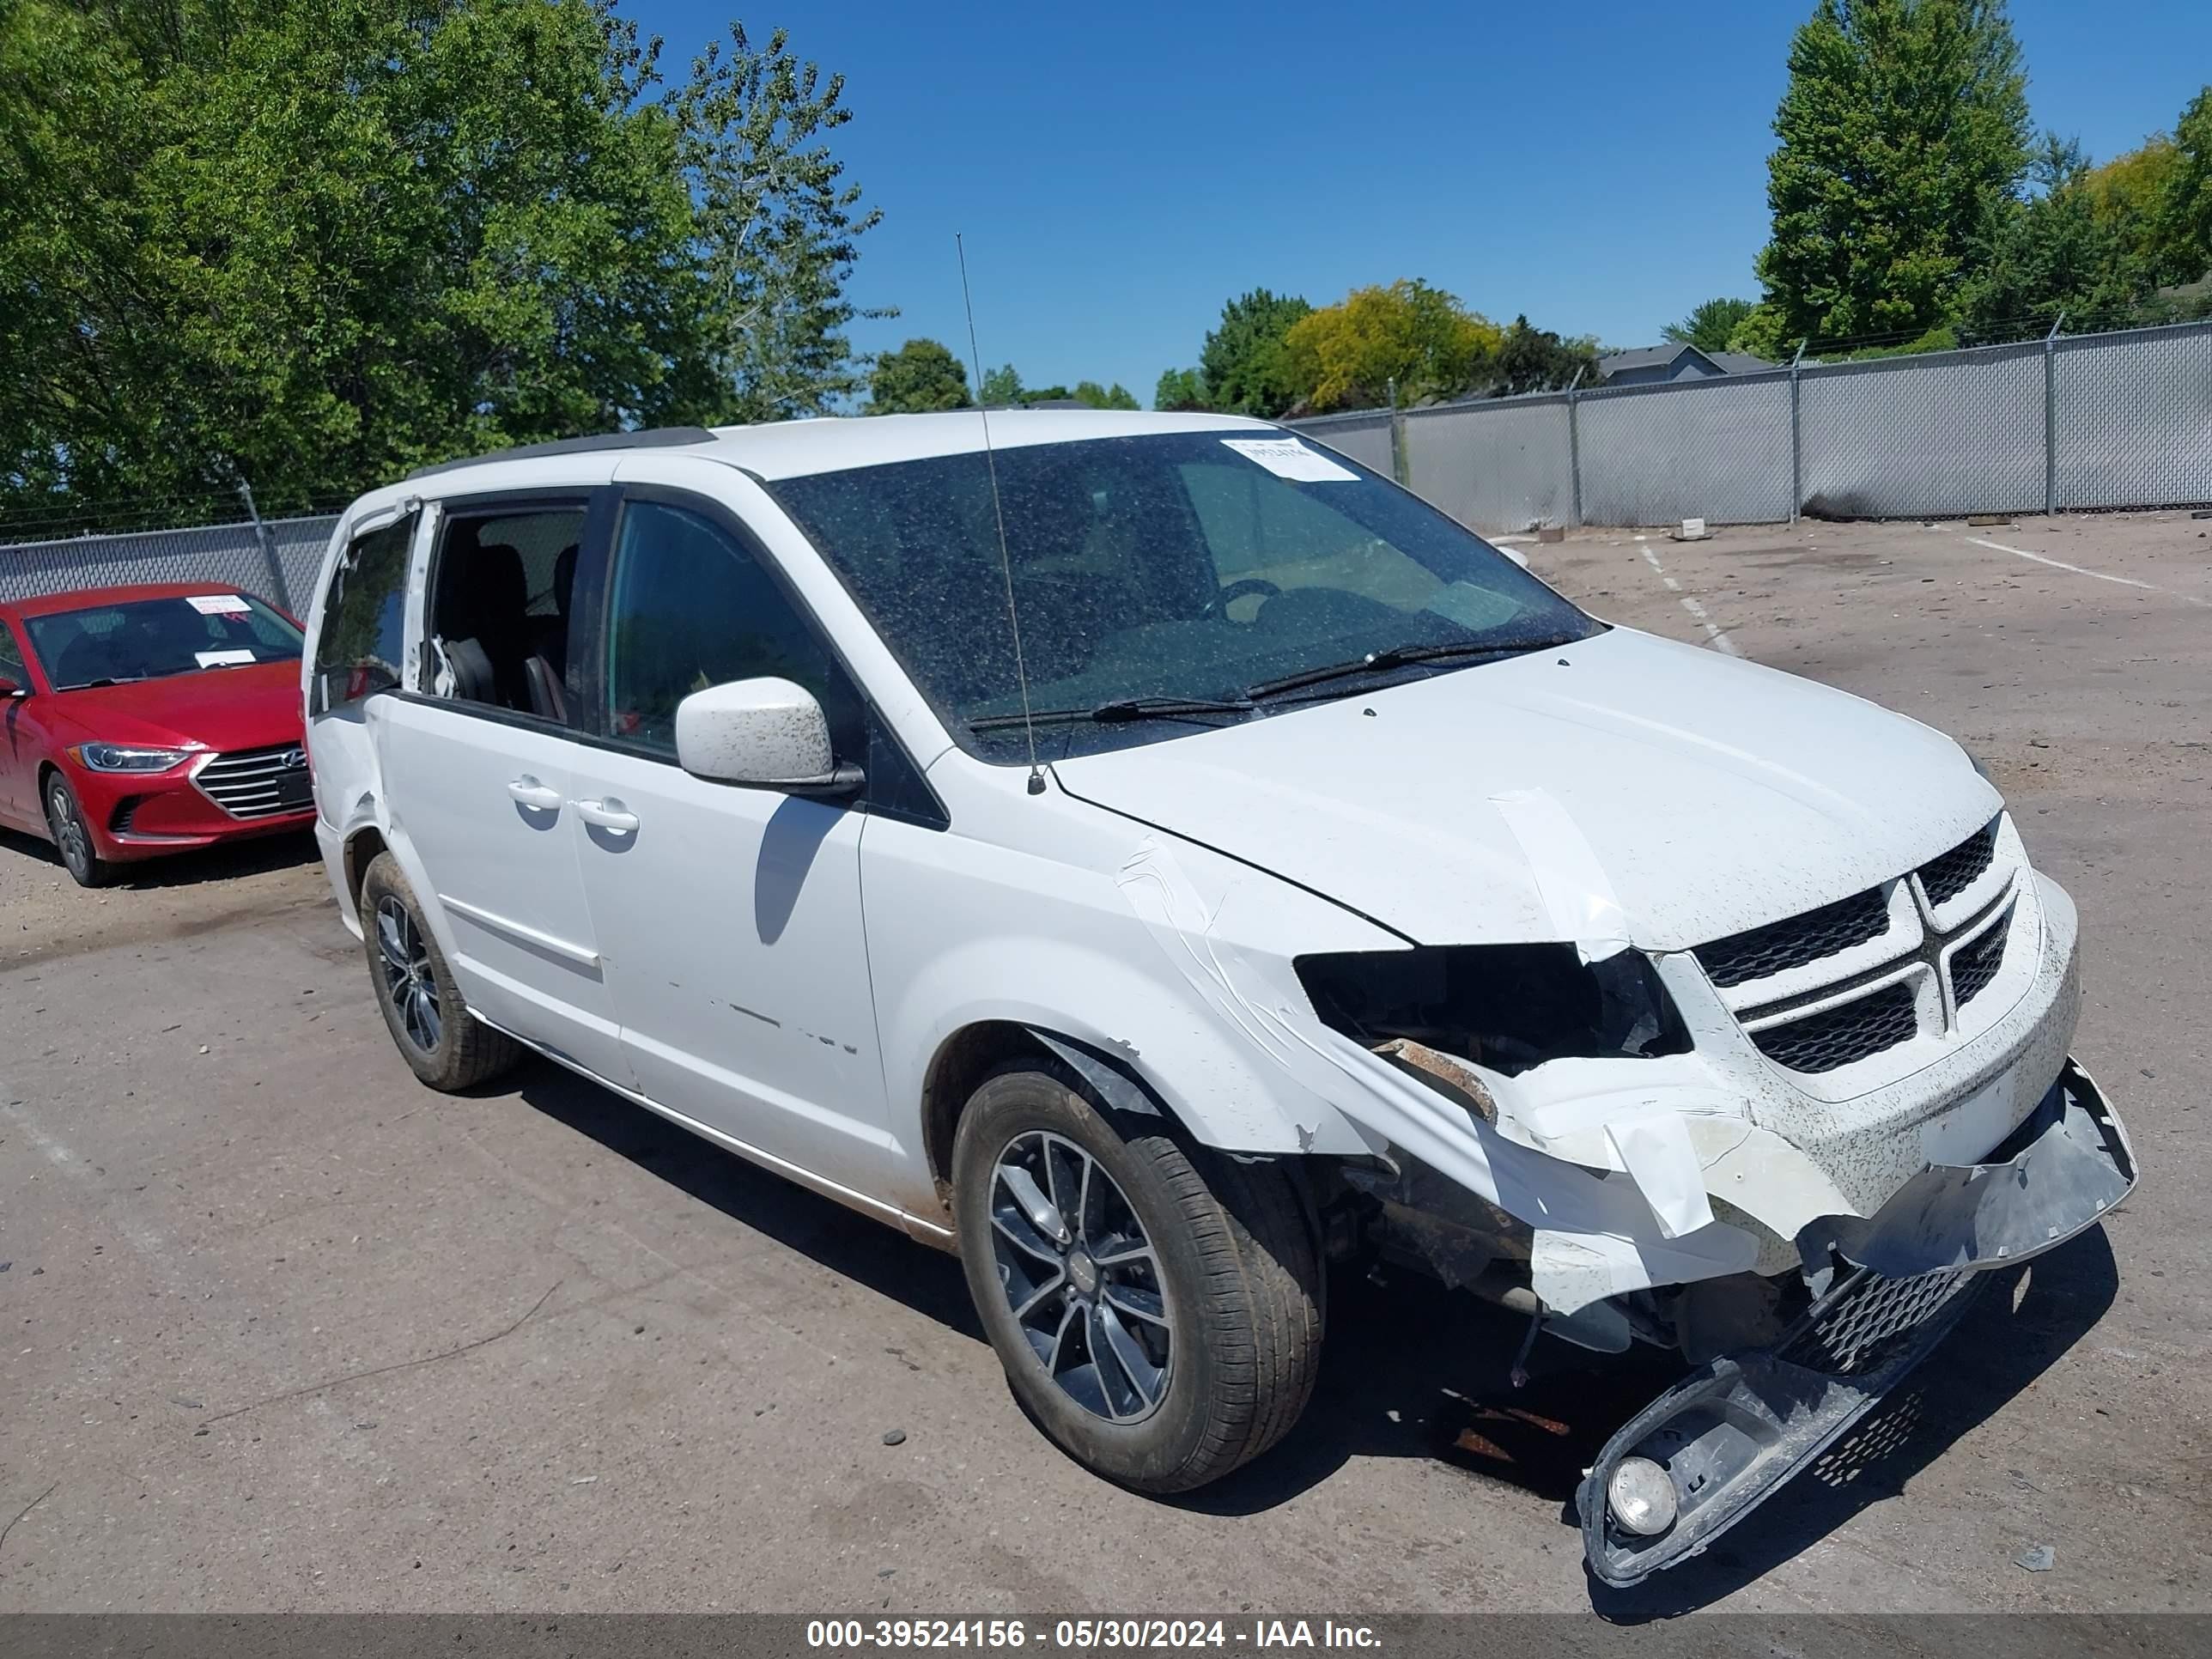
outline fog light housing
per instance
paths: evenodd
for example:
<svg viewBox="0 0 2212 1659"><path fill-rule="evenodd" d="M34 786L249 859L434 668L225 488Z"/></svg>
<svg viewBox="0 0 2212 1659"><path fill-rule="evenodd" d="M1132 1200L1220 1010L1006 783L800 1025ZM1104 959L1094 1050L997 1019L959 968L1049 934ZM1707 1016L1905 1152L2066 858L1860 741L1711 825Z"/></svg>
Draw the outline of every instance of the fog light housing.
<svg viewBox="0 0 2212 1659"><path fill-rule="evenodd" d="M1664 1467L1650 1459L1632 1455L1623 1459L1614 1470L1607 1485L1608 1508L1614 1522L1625 1530L1641 1536L1657 1536L1669 1530L1678 1516L1678 1498L1671 1476Z"/></svg>

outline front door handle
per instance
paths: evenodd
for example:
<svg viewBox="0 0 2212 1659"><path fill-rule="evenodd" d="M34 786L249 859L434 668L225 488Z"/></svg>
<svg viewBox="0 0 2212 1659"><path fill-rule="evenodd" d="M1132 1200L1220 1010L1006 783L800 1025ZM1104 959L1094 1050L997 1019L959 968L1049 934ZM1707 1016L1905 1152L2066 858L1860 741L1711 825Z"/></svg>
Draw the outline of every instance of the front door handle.
<svg viewBox="0 0 2212 1659"><path fill-rule="evenodd" d="M585 823L619 834L629 834L636 831L640 824L638 816L626 810L618 798L609 797L597 800L577 800L574 805L578 815Z"/></svg>
<svg viewBox="0 0 2212 1659"><path fill-rule="evenodd" d="M540 811L554 811L562 805L562 797L558 790L544 785L532 775L525 775L510 781L507 787L511 796L524 806Z"/></svg>

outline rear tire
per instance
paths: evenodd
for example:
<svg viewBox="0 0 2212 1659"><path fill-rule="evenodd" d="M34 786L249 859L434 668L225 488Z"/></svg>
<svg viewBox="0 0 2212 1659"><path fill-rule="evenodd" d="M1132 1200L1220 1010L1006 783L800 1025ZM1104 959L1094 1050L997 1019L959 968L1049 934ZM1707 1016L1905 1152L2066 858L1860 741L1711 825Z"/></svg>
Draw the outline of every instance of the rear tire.
<svg viewBox="0 0 2212 1659"><path fill-rule="evenodd" d="M379 1005L397 1047L421 1082L447 1092L465 1090L490 1079L515 1065L525 1051L514 1039L481 1023L471 1014L404 873L392 854L385 851L372 861L362 881L360 909L367 958Z"/></svg>
<svg viewBox="0 0 2212 1659"><path fill-rule="evenodd" d="M1313 1391L1322 1336L1322 1273L1297 1190L1285 1172L1266 1162L1245 1164L1180 1142L1166 1127L1123 1139L1070 1073L1020 1060L990 1076L972 1097L957 1125L952 1161L953 1210L970 1294L1019 1401L1054 1443L1091 1469L1124 1486L1158 1494L1190 1490L1224 1475L1270 1448L1294 1425ZM1111 1357L1091 1359L1091 1332Z"/></svg>
<svg viewBox="0 0 2212 1659"><path fill-rule="evenodd" d="M68 781L60 772L50 772L45 788L45 808L49 833L65 869L77 884L88 889L106 886L114 879L116 866L98 856L80 805Z"/></svg>

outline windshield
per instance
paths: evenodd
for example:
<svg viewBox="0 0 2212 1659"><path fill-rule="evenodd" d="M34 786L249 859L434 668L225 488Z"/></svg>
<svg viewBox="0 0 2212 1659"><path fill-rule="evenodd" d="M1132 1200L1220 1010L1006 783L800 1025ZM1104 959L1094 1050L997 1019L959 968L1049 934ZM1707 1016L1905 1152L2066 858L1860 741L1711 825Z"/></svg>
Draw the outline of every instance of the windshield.
<svg viewBox="0 0 2212 1659"><path fill-rule="evenodd" d="M26 617L30 640L55 690L161 678L256 663L299 659L302 635L293 624L258 599L229 592L217 592L117 602Z"/></svg>
<svg viewBox="0 0 2212 1659"><path fill-rule="evenodd" d="M1464 527L1376 475L1284 433L1222 429L1004 448L994 459L1030 696L1054 755L1162 739L1291 701L1346 695L1389 678L1436 673L1595 634L1601 626ZM1013 645L985 455L974 453L791 478L772 485L963 747L1007 762L1024 753Z"/></svg>

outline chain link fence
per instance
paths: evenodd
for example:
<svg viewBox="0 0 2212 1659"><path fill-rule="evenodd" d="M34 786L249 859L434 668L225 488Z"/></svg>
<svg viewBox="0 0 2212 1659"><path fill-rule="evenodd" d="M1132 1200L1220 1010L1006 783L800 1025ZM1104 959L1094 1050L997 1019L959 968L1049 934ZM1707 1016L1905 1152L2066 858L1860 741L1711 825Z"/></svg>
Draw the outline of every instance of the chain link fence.
<svg viewBox="0 0 2212 1659"><path fill-rule="evenodd" d="M1358 462L1388 476L1397 476L1394 452L1393 416L1388 410L1313 418L1297 423L1301 430L1310 434L1316 441Z"/></svg>
<svg viewBox="0 0 2212 1659"><path fill-rule="evenodd" d="M1315 439L1402 481L1464 523L1498 532L1549 525L1660 525L1698 516L1716 523L1777 522L1798 517L1901 518L2212 503L2212 322L1653 385L1542 394L1290 422Z"/></svg>
<svg viewBox="0 0 2212 1659"><path fill-rule="evenodd" d="M163 582L199 582L244 589L304 617L337 514L303 518L104 535L0 545L0 602L101 586Z"/></svg>

